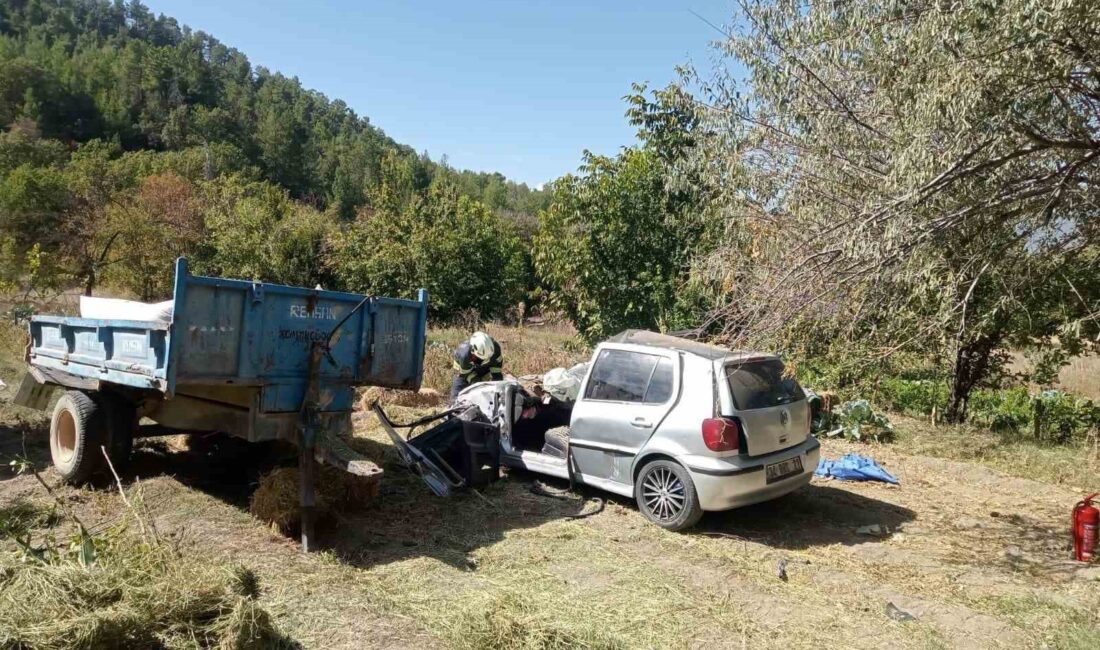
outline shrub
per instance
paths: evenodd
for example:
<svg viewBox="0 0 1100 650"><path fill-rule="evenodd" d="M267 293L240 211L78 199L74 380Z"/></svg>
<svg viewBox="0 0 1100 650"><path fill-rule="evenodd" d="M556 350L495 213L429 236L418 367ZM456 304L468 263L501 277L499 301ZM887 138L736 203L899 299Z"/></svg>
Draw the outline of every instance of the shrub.
<svg viewBox="0 0 1100 650"><path fill-rule="evenodd" d="M986 426L995 431L1002 432L1023 430L1031 423L1033 416L1032 399L1024 386L1005 389L990 389L974 391L971 396L968 409L972 423Z"/></svg>
<svg viewBox="0 0 1100 650"><path fill-rule="evenodd" d="M968 410L971 422L998 432L1030 433L1039 440L1064 444L1086 438L1091 432L1100 430L1100 404L1055 389L1032 395L1023 385L1005 388L992 388L973 391L969 401ZM947 401L947 386L943 381L888 378L881 381L878 388L878 396L882 403L892 410L915 416L928 416L934 407L942 413Z"/></svg>
<svg viewBox="0 0 1100 650"><path fill-rule="evenodd" d="M878 387L878 397L891 410L911 415L929 415L934 408L941 412L947 405L947 387L943 382L929 379L908 379L888 378L881 381Z"/></svg>
<svg viewBox="0 0 1100 650"><path fill-rule="evenodd" d="M1039 439L1066 444L1078 439L1083 439L1090 433L1100 432L1100 404L1088 399L1082 398L1057 390L1050 390L1041 392L1034 400L1034 416L1038 421L1038 426L1032 426Z"/></svg>

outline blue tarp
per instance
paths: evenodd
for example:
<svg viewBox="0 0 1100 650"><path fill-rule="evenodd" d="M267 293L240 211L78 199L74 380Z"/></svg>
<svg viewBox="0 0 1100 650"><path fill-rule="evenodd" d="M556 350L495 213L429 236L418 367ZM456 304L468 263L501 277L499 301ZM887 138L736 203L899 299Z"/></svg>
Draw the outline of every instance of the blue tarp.
<svg viewBox="0 0 1100 650"><path fill-rule="evenodd" d="M842 480L850 480L863 481L870 480L881 481L893 484L898 484L899 480L883 468L873 459L852 453L854 454L847 454L836 460L822 459L815 471L816 476L836 478Z"/></svg>

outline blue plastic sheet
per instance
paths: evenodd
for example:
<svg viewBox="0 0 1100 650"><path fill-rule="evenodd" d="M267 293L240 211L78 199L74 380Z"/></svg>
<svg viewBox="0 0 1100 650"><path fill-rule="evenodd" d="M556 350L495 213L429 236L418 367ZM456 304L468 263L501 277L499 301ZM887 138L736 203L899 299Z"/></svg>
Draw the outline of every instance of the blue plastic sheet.
<svg viewBox="0 0 1100 650"><path fill-rule="evenodd" d="M816 476L835 478L841 480L848 480L865 481L869 480L886 482L892 484L898 484L899 480L883 468L873 459L857 454L852 453L835 460L822 459L815 471Z"/></svg>

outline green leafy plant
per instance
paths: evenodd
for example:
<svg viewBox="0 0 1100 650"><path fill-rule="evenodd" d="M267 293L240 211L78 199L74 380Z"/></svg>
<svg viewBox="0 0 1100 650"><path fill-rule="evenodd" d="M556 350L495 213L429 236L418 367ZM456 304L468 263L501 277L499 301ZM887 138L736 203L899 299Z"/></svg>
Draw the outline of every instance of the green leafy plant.
<svg viewBox="0 0 1100 650"><path fill-rule="evenodd" d="M826 437L835 437L839 436L853 441L883 443L892 441L895 436L895 430L884 414L875 411L867 400L854 400L839 405L833 408L824 419L824 427Z"/></svg>
<svg viewBox="0 0 1100 650"><path fill-rule="evenodd" d="M1088 399L1079 397L1057 390L1042 391L1034 400L1033 409L1034 416L1033 431L1040 440L1064 444L1083 439L1091 432L1100 431L1100 404Z"/></svg>
<svg viewBox="0 0 1100 650"><path fill-rule="evenodd" d="M941 413L947 403L947 386L945 382L928 379L913 379L885 378L880 383L878 387L879 398L889 409L911 415L926 416L932 413L934 408Z"/></svg>
<svg viewBox="0 0 1100 650"><path fill-rule="evenodd" d="M995 431L1002 432L1024 430L1032 421L1034 413L1032 398L1025 387L1013 387L1002 389L986 389L975 391L970 400L969 409L974 423L986 426Z"/></svg>

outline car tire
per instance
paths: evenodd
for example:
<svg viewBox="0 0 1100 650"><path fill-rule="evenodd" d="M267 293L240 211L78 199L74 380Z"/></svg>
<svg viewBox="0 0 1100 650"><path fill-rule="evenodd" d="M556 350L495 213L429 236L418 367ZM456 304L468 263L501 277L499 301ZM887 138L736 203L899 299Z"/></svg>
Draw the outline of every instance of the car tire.
<svg viewBox="0 0 1100 650"><path fill-rule="evenodd" d="M90 395L76 390L68 390L60 397L53 411L50 428L50 447L53 464L63 479L68 483L77 484L86 482L102 469L104 463L100 447L107 442L106 415L99 402Z"/></svg>
<svg viewBox="0 0 1100 650"><path fill-rule="evenodd" d="M137 429L137 419L136 410L133 404L123 396L112 394L101 394L100 400L107 423L106 432L106 448L112 465L117 473L121 473L128 467L132 452L134 436Z"/></svg>
<svg viewBox="0 0 1100 650"><path fill-rule="evenodd" d="M634 496L640 512L650 521L668 530L677 531L686 529L698 522L703 513L694 484L688 471L677 463L667 460L656 460L644 465L638 474L634 487Z"/></svg>

